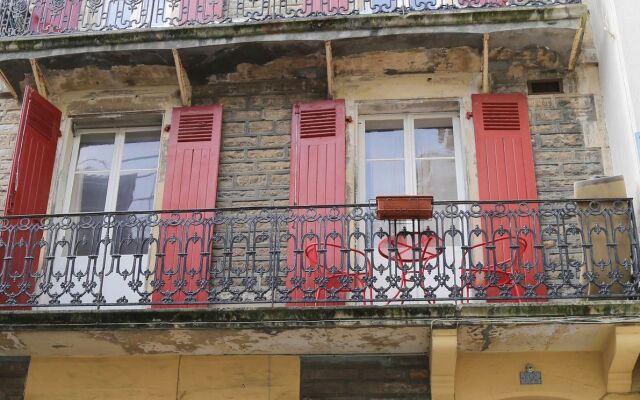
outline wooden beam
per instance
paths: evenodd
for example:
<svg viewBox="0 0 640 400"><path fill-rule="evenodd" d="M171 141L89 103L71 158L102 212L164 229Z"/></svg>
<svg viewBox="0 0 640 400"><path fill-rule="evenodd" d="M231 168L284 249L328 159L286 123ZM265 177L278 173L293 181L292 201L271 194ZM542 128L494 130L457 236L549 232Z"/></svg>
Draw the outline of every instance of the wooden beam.
<svg viewBox="0 0 640 400"><path fill-rule="evenodd" d="M327 86L328 96L331 100L333 97L333 86L334 74L333 63L332 46L331 41L325 41L326 69L327 67Z"/></svg>
<svg viewBox="0 0 640 400"><path fill-rule="evenodd" d="M11 95L14 99L18 100L18 96L16 91L14 87L13 87L8 79L2 70L0 70L0 79L6 87Z"/></svg>
<svg viewBox="0 0 640 400"><path fill-rule="evenodd" d="M32 67L32 73L34 77L36 83L36 87L39 94L48 100L48 94L46 80L44 75L36 59L30 59L31 69Z"/></svg>
<svg viewBox="0 0 640 400"><path fill-rule="evenodd" d="M585 30L587 21L587 17L583 15L580 22L580 26L576 32L573 43L568 65L568 71L572 72L575 70L582 45Z"/></svg>
<svg viewBox="0 0 640 400"><path fill-rule="evenodd" d="M189 80L188 76L185 70L178 51L175 47L172 51L180 90L181 99L183 106L191 106L192 96L192 87Z"/></svg>
<svg viewBox="0 0 640 400"><path fill-rule="evenodd" d="M490 40L490 34L486 32L483 36L483 57L482 80L482 89L483 93L489 93L491 90L490 86L489 69Z"/></svg>

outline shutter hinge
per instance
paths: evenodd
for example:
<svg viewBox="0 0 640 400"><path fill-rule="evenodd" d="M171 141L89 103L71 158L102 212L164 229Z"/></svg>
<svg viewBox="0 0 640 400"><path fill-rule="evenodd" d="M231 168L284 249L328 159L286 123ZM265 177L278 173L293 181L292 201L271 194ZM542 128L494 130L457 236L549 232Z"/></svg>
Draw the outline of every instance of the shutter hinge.
<svg viewBox="0 0 640 400"><path fill-rule="evenodd" d="M466 115L466 117L468 120L473 118L473 112L467 112Z"/></svg>
<svg viewBox="0 0 640 400"><path fill-rule="evenodd" d="M353 118L351 116L347 116L345 119L346 123L348 124L353 122Z"/></svg>

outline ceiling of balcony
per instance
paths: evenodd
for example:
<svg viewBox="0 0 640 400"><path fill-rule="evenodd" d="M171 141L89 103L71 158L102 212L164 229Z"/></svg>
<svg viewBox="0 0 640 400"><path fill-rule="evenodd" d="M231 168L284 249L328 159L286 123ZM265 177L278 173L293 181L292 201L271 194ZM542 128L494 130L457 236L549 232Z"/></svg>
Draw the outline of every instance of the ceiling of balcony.
<svg viewBox="0 0 640 400"><path fill-rule="evenodd" d="M184 45L179 50L186 71L194 86L206 84L209 76L217 74L231 73L241 64L263 65L283 57L301 57L324 52L324 40L289 40L275 41L257 41L245 43L206 45ZM495 31L490 34L492 51L491 70L496 71L509 68L504 58L506 54L510 58L521 56L524 62L532 63L531 54L541 57L554 57L556 65L567 66L578 27L560 27L554 26L532 29L527 28ZM430 49L467 47L481 53L483 46L483 32L462 32L412 33L403 34L375 35L364 37L339 37L331 41L335 58L354 56L365 53L417 49ZM38 62L45 74L63 71L70 71L90 67L107 70L122 66L143 66L174 67L174 62L171 49L143 49L104 50L85 52L80 54L59 52L38 58ZM17 92L21 92L32 71L28 58L6 58L0 61L0 68ZM64 85L69 90L74 90L72 81Z"/></svg>

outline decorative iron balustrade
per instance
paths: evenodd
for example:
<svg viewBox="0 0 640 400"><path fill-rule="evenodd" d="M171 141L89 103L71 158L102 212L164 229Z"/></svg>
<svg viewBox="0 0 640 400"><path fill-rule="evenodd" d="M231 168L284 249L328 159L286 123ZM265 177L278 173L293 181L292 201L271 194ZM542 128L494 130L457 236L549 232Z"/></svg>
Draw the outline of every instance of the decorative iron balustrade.
<svg viewBox="0 0 640 400"><path fill-rule="evenodd" d="M327 17L363 14L403 14L430 11L492 8L553 6L580 3L582 0L0 0L0 39L30 36L107 32L139 29L196 26L316 17Z"/></svg>
<svg viewBox="0 0 640 400"><path fill-rule="evenodd" d="M432 220L384 221L377 219L375 207L367 205L345 205L336 207L192 210L122 213L98 213L19 217L0 218L0 309L128 307L132 308L197 307L220 304L251 304L303 306L377 305L406 303L465 302L542 302L556 299L597 298L629 299L638 296L639 248L631 199L588 201L537 201L494 203L463 202L435 203Z"/></svg>

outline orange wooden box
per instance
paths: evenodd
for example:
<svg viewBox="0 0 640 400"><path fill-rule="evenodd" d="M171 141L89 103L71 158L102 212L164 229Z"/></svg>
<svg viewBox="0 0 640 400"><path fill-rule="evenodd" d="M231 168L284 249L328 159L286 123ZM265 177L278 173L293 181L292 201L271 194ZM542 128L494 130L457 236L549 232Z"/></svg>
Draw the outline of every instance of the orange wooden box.
<svg viewBox="0 0 640 400"><path fill-rule="evenodd" d="M433 196L379 196L376 198L377 210L377 218L385 220L420 219L431 219L433 215Z"/></svg>

